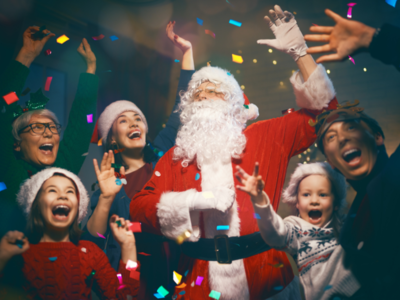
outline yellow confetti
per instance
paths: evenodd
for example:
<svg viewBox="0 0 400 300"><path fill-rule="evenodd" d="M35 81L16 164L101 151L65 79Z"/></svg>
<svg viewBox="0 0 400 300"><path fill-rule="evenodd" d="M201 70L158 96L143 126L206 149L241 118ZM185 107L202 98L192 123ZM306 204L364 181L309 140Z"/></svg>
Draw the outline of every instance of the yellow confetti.
<svg viewBox="0 0 400 300"><path fill-rule="evenodd" d="M184 231L181 235L179 235L176 239L176 243L180 245L181 244L191 236L191 231L189 230Z"/></svg>
<svg viewBox="0 0 400 300"><path fill-rule="evenodd" d="M58 42L56 43L62 44L69 40L69 38L65 35L61 35L63 36L58 37L56 41Z"/></svg>
<svg viewBox="0 0 400 300"><path fill-rule="evenodd" d="M182 278L182 277L183 276L178 273L174 271L173 272L173 279L176 284L179 285L180 282Z"/></svg>
<svg viewBox="0 0 400 300"><path fill-rule="evenodd" d="M236 63L240 63L239 64L243 63L243 59L242 56L238 55L232 54L232 61Z"/></svg>
<svg viewBox="0 0 400 300"><path fill-rule="evenodd" d="M103 138L99 139L98 144L98 146L102 146L102 139Z"/></svg>

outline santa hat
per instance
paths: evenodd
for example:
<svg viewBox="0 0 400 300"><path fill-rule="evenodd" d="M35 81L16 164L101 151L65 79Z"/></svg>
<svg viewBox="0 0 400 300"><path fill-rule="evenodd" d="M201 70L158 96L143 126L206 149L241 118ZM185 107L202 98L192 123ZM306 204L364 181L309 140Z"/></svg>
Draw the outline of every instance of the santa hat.
<svg viewBox="0 0 400 300"><path fill-rule="evenodd" d="M346 182L344 176L338 172L332 169L328 163L316 162L317 163L303 164L299 164L294 172L291 176L288 186L284 191L282 197L282 201L287 204L295 206L298 201L297 195L299 186L301 181L308 176L313 175L321 175L325 176L330 180L333 191L335 191L335 196L339 198L334 200L336 204L337 202L339 206L339 210L346 208Z"/></svg>
<svg viewBox="0 0 400 300"><path fill-rule="evenodd" d="M252 120L256 119L259 115L259 111L257 106L250 103L246 95L242 91L238 83L232 74L228 71L224 69L214 66L205 66L193 74L190 82L189 83L189 89L196 89L201 83L207 81L220 83L219 84L230 91L230 93L234 95L234 101L244 106L246 110L248 120Z"/></svg>
<svg viewBox="0 0 400 300"><path fill-rule="evenodd" d="M99 139L105 140L114 122L118 117L122 113L128 111L133 111L139 114L143 121L146 127L146 134L148 131L148 126L147 121L144 115L140 109L132 102L127 100L121 100L114 102L107 106L100 116L97 122L92 136L91 143L98 143Z"/></svg>
<svg viewBox="0 0 400 300"><path fill-rule="evenodd" d="M53 176L57 173L62 174L74 182L78 190L79 207L78 214L78 224L83 220L87 213L87 209L89 204L89 197L87 192L84 186L79 177L71 172L61 168L56 168L54 167L45 169L32 176L31 178L26 180L21 186L19 191L17 195L17 200L19 204L23 209L28 217L29 217L31 210L32 205L45 181Z"/></svg>

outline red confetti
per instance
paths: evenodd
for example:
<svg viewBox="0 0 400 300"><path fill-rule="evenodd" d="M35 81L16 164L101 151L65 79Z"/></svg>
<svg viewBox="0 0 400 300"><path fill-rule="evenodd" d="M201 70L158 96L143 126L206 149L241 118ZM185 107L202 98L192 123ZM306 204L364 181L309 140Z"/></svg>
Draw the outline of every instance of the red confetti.
<svg viewBox="0 0 400 300"><path fill-rule="evenodd" d="M115 149L113 150L115 154L125 151L125 148L120 148L122 149Z"/></svg>
<svg viewBox="0 0 400 300"><path fill-rule="evenodd" d="M142 252L138 253L139 255L150 256L151 256L151 254L143 253L145 252Z"/></svg>
<svg viewBox="0 0 400 300"><path fill-rule="evenodd" d="M7 104L9 105L19 100L19 99L15 92L11 92L8 94L3 96L4 99Z"/></svg>
<svg viewBox="0 0 400 300"><path fill-rule="evenodd" d="M215 37L215 33L214 33L211 31L206 29L205 32L207 34L213 37L214 39Z"/></svg>
<svg viewBox="0 0 400 300"><path fill-rule="evenodd" d="M140 280L140 272L138 272L135 270L131 270L130 275L130 277L138 281Z"/></svg>
<svg viewBox="0 0 400 300"><path fill-rule="evenodd" d="M100 34L100 35L96 37L92 37L93 40L100 40L104 38L105 36L102 34Z"/></svg>
<svg viewBox="0 0 400 300"><path fill-rule="evenodd" d="M52 77L47 77L45 85L45 91L49 91L51 82L52 81Z"/></svg>
<svg viewBox="0 0 400 300"><path fill-rule="evenodd" d="M141 223L137 222L133 222L129 227L129 230L133 232L142 232L141 227Z"/></svg>
<svg viewBox="0 0 400 300"><path fill-rule="evenodd" d="M47 49L44 54L47 56L52 54L52 51L49 49Z"/></svg>
<svg viewBox="0 0 400 300"><path fill-rule="evenodd" d="M311 23L315 26L319 26L317 24Z"/></svg>
<svg viewBox="0 0 400 300"><path fill-rule="evenodd" d="M282 115L285 115L293 112L296 110L294 108L290 108L286 110L282 110Z"/></svg>

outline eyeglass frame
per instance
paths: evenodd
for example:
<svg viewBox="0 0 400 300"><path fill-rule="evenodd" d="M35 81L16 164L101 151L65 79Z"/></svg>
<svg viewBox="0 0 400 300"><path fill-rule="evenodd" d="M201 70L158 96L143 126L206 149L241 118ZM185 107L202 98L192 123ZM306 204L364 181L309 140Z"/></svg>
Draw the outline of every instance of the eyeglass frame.
<svg viewBox="0 0 400 300"><path fill-rule="evenodd" d="M18 131L18 134L22 133L26 128L30 127L30 129L33 133L38 134L43 134L46 130L46 128L48 128L50 132L54 134L58 134L58 136L61 132L61 129L62 125L54 122L53 123L56 126L57 130L57 132L53 132L50 127L50 124L53 124L51 123L45 123L35 122L37 123L33 123L29 124ZM41 124L45 126L43 131L40 133L35 132L31 126L36 124Z"/></svg>

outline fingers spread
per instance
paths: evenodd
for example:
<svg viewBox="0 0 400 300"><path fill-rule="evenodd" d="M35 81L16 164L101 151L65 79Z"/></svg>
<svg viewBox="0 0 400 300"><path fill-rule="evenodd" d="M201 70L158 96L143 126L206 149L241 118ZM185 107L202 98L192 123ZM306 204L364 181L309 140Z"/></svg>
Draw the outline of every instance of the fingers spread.
<svg viewBox="0 0 400 300"><path fill-rule="evenodd" d="M312 54L316 53L327 52L332 51L332 49L330 45L328 44L324 44L326 45L320 46L311 47L307 49L307 53Z"/></svg>
<svg viewBox="0 0 400 300"><path fill-rule="evenodd" d="M266 17L265 15L264 19L268 24L268 25L271 29L272 30L274 28L276 28L276 26L267 15Z"/></svg>
<svg viewBox="0 0 400 300"><path fill-rule="evenodd" d="M336 23L342 19L345 19L343 18L339 15L328 9L325 10L326 15L333 19Z"/></svg>
<svg viewBox="0 0 400 300"><path fill-rule="evenodd" d="M86 39L87 38L83 38L82 42L84 46L86 51L91 51L91 49L90 45Z"/></svg>
<svg viewBox="0 0 400 300"><path fill-rule="evenodd" d="M332 26L311 26L310 29L311 32L321 33L325 33L330 34L333 30L334 27Z"/></svg>
<svg viewBox="0 0 400 300"><path fill-rule="evenodd" d="M294 18L293 14L287 11L284 12L285 17L284 20L285 22L289 22L293 17L294 20Z"/></svg>
<svg viewBox="0 0 400 300"><path fill-rule="evenodd" d="M274 8L275 11L279 19L283 19L285 17L283 12L280 6L279 5L275 5Z"/></svg>
<svg viewBox="0 0 400 300"><path fill-rule="evenodd" d="M310 35L305 35L304 38L307 41L324 42L328 42L330 37L330 35L326 34L312 34Z"/></svg>
<svg viewBox="0 0 400 300"><path fill-rule="evenodd" d="M277 14L274 10L270 10L269 12L272 19L275 23L276 26L278 26L282 24L282 23Z"/></svg>
<svg viewBox="0 0 400 300"><path fill-rule="evenodd" d="M336 53L328 55L324 55L324 56L318 58L316 62L319 63L331 61L341 61L341 60L346 57L343 57L341 56Z"/></svg>

